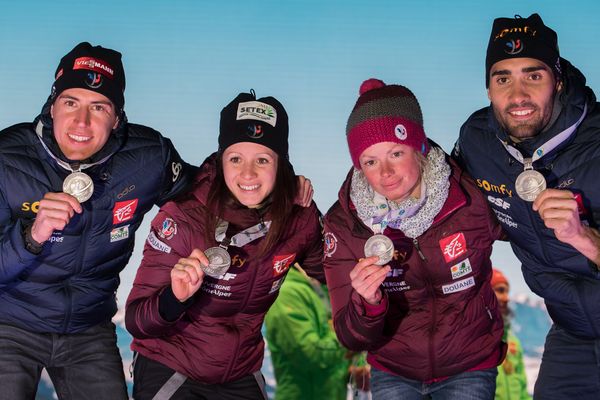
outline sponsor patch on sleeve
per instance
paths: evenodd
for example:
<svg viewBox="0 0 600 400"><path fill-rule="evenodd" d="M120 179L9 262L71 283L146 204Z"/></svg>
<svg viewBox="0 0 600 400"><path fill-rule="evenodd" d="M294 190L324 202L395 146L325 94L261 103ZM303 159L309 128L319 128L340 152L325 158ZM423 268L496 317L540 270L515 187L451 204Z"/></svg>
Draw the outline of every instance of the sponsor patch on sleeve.
<svg viewBox="0 0 600 400"><path fill-rule="evenodd" d="M331 232L326 232L324 235L324 253L325 257L332 257L332 255L336 252L337 248L337 239L333 233Z"/></svg>
<svg viewBox="0 0 600 400"><path fill-rule="evenodd" d="M272 287L269 292L269 294L271 294L279 290L281 287L284 280L284 278L283 277L273 282Z"/></svg>
<svg viewBox="0 0 600 400"><path fill-rule="evenodd" d="M170 253L171 251L171 247L166 244L158 239L154 233L155 232L151 231L148 236L147 239L148 244L155 249L162 252L166 253Z"/></svg>
<svg viewBox="0 0 600 400"><path fill-rule="evenodd" d="M169 240L174 237L177 233L177 225L175 221L171 218L166 217L163 221L161 228L158 232L159 236L164 239Z"/></svg>
<svg viewBox="0 0 600 400"><path fill-rule="evenodd" d="M459 292L467 289L475 285L475 282L474 277L470 277L459 281L457 281L447 285L443 285L442 288L443 294L449 294Z"/></svg>
<svg viewBox="0 0 600 400"><path fill-rule="evenodd" d="M461 232L442 238L439 242L439 244L445 260L448 263L465 254L466 254L467 250L466 240L463 233Z"/></svg>
<svg viewBox="0 0 600 400"><path fill-rule="evenodd" d="M287 271L294 260L296 254L294 252L293 254L281 255L275 255L273 259L273 276L278 276L282 274Z"/></svg>

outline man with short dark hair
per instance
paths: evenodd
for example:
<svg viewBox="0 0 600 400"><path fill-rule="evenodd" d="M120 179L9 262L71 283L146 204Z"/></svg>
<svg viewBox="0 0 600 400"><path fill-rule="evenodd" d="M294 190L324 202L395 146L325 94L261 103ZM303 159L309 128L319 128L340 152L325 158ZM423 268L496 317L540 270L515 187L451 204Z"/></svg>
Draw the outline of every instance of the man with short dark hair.
<svg viewBox="0 0 600 400"><path fill-rule="evenodd" d="M474 113L463 125L453 155L473 178L484 193L502 225L516 255L522 263L524 278L531 289L544 299L554 324L547 337L540 371L534 393L536 399L598 399L600 395L600 245L600 185L597 180L600 169L600 110L594 94L585 84L585 78L579 70L559 55L557 34L545 25L537 13L527 18L499 18L494 21L487 51L486 64L486 81L491 105Z"/></svg>
<svg viewBox="0 0 600 400"><path fill-rule="evenodd" d="M41 369L47 369L60 399L127 399L122 363L116 343L115 326L110 322L117 309L115 293L119 283L119 273L126 265L132 253L135 233L144 216L155 204L160 205L184 190L196 169L183 162L170 141L152 128L128 123L124 111L125 78L120 52L82 42L61 59L50 96L34 123L17 124L0 132L0 359L0 399L34 399Z"/></svg>

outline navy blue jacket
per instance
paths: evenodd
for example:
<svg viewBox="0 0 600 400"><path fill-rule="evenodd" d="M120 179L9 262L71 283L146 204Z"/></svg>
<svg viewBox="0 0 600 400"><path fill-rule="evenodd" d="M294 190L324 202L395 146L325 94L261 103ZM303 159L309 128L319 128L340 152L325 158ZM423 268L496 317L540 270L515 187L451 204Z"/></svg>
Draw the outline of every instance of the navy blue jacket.
<svg viewBox="0 0 600 400"><path fill-rule="evenodd" d="M52 136L52 121L48 114L48 103L35 122L15 125L0 132L0 324L8 324L35 332L60 333L76 333L108 320L116 313L116 290L119 284L119 273L126 265L132 253L135 233L144 216L155 204L160 205L184 189L196 170L182 161L170 141L148 127L123 122L111 135L107 143L89 162L95 162L114 152L106 162L84 170L93 179L95 188L92 198L82 204L82 214L75 214L63 231L54 231L38 256L25 249L22 228L36 216L40 201L46 192L62 192L62 182L69 172L58 165L48 151L65 160ZM44 149L41 140L47 145L49 151ZM126 121L124 114L120 120Z"/></svg>
<svg viewBox="0 0 600 400"><path fill-rule="evenodd" d="M508 153L500 141L509 141L508 134L501 129L490 106L474 113L462 127L453 155L472 177L483 192L504 228L515 254L521 262L525 280L533 292L544 298L549 314L556 323L574 335L586 338L600 338L600 274L596 266L571 246L557 240L552 230L545 227L538 213L532 210L532 203L523 201L516 193L514 182L524 166ZM565 60L561 59L564 76L564 87L559 97L561 111L555 122L543 132L531 139L520 143L518 148L525 157L530 157L537 148L578 121L587 105L587 115L569 139L534 163L534 168L545 176L548 188L567 189L581 196L581 221L597 229L600 218L600 112L594 93L585 84L585 79L581 72Z"/></svg>

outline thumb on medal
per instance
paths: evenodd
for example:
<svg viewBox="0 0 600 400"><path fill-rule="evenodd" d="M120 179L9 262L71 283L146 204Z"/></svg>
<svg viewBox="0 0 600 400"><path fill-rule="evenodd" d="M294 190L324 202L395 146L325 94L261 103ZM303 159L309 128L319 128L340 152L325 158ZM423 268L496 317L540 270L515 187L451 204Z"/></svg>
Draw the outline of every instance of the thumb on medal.
<svg viewBox="0 0 600 400"><path fill-rule="evenodd" d="M59 194L64 195L64 200L68 202L73 210L78 214L82 212L82 207L80 203L77 199L77 198L70 194L66 193L56 193Z"/></svg>
<svg viewBox="0 0 600 400"><path fill-rule="evenodd" d="M197 259L199 263L203 266L207 266L211 263L207 257L204 253L204 252L197 248L194 248L188 257Z"/></svg>

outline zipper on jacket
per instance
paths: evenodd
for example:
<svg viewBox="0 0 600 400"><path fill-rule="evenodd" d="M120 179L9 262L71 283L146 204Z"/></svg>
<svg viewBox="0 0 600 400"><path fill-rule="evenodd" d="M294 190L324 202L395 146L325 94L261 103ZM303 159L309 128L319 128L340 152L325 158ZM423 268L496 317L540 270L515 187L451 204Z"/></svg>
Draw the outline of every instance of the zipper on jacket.
<svg viewBox="0 0 600 400"><path fill-rule="evenodd" d="M416 249L418 254L422 260L422 261L426 261L426 259L420 248L418 241L416 238L414 238L412 239L413 245L414 245Z"/></svg>
<svg viewBox="0 0 600 400"><path fill-rule="evenodd" d="M68 328L70 324L70 319L72 315L73 307L73 300L70 282L71 281L67 279L64 283L65 290L66 294L66 299L68 303L67 309L65 311L65 317L62 330L64 333L68 333ZM73 276L75 276L81 272L83 268L83 262L85 255L86 245L79 246L79 256L77 261L74 265L74 271ZM80 243L87 243L89 235L89 227L91 223L91 218L86 218L83 226L81 239ZM85 219L85 212L82 212L81 217Z"/></svg>
<svg viewBox="0 0 600 400"><path fill-rule="evenodd" d="M435 291L431 282L427 281L428 286L428 290L432 299L431 319L431 323L429 337L429 350L430 372L430 376L433 380L435 368L434 344L435 328L435 324L437 316L437 313L435 297Z"/></svg>
<svg viewBox="0 0 600 400"><path fill-rule="evenodd" d="M238 360L238 355L240 339L240 333L235 322L233 318L228 322L232 323L225 328L230 330L234 337L234 343L231 344L231 348L234 349L231 359L222 377L222 381L223 383L229 380L230 375L234 365Z"/></svg>
<svg viewBox="0 0 600 400"><path fill-rule="evenodd" d="M492 319L493 321L493 315L491 311L487 305L483 296L484 295L480 295L482 302L487 313L491 321Z"/></svg>

